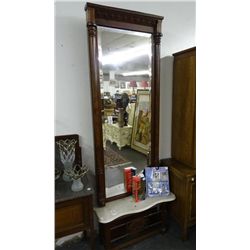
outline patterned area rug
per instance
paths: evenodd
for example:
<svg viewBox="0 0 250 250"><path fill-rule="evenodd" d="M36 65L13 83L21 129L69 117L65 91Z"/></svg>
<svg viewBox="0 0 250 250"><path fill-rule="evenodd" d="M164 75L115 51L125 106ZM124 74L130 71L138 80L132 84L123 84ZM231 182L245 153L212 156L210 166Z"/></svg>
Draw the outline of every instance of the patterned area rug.
<svg viewBox="0 0 250 250"><path fill-rule="evenodd" d="M120 166L124 164L128 164L129 162L129 161L109 147L107 146L105 151L104 149L104 163L105 167L116 167Z"/></svg>

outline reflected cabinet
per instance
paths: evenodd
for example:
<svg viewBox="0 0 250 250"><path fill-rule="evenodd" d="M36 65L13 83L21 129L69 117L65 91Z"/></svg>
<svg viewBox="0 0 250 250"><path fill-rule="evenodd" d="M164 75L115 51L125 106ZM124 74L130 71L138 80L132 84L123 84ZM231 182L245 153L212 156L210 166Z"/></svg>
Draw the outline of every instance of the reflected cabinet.
<svg viewBox="0 0 250 250"><path fill-rule="evenodd" d="M144 169L147 165L154 166L159 165L159 112L160 56L161 24L164 17L139 12L115 8L91 3L85 5L88 36L90 75L92 102L95 158L95 167L97 190L97 201L99 206L105 206L106 202L125 197L131 194L126 189L123 174L125 168L130 166L136 168L137 173Z"/></svg>

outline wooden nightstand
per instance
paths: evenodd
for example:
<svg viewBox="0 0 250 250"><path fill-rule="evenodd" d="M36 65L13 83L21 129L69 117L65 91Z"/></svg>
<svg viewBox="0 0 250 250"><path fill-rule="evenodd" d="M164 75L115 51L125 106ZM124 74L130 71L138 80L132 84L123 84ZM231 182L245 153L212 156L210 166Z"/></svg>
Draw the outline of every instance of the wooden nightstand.
<svg viewBox="0 0 250 250"><path fill-rule="evenodd" d="M95 249L95 243L94 245L95 237L93 222L93 191L86 181L87 180L83 181L84 185L84 190L77 192L71 192L71 182L65 182L61 178L56 181L55 186L55 238L59 238L67 235L83 231L84 232L84 236L90 238L90 246L92 250Z"/></svg>

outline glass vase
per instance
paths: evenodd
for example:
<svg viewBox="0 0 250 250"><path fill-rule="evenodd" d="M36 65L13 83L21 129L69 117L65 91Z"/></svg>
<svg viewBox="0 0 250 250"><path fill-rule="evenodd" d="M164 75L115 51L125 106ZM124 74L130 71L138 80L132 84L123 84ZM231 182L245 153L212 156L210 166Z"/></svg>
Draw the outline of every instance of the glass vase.
<svg viewBox="0 0 250 250"><path fill-rule="evenodd" d="M72 139L73 140L67 139L65 140L61 140L57 142L57 143L59 147L60 156L61 162L62 162L64 167L63 180L67 182L71 181L72 179L71 177L66 174L66 172L68 172L72 170L72 168L75 158L75 148L76 140Z"/></svg>
<svg viewBox="0 0 250 250"><path fill-rule="evenodd" d="M71 189L73 192L77 192L82 190L84 186L82 182L81 183L81 178L77 178L79 179L73 179L73 183L71 187Z"/></svg>
<svg viewBox="0 0 250 250"><path fill-rule="evenodd" d="M73 164L73 162L66 162L62 165L64 165L63 180L66 182L68 182L72 181L72 178L67 174L66 173L70 171L71 171Z"/></svg>

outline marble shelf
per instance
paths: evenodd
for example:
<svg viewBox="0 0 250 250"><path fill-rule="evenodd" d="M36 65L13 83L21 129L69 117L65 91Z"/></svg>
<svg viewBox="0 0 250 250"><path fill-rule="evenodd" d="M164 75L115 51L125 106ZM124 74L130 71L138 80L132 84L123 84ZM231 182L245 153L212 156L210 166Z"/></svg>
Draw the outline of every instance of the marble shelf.
<svg viewBox="0 0 250 250"><path fill-rule="evenodd" d="M113 201L106 203L105 207L95 207L94 210L97 216L100 223L108 223L122 216L130 214L138 213L146 210L160 203L173 201L177 197L172 193L171 193L167 196L157 197L149 198L149 197L142 201L136 202L133 200L132 196L127 197Z"/></svg>

